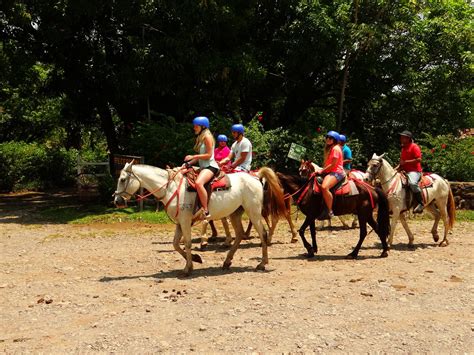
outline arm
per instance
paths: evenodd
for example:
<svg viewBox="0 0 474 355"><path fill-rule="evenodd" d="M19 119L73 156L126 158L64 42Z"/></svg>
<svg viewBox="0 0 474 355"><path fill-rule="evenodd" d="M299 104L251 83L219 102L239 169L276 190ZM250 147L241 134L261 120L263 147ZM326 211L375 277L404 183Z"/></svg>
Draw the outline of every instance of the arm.
<svg viewBox="0 0 474 355"><path fill-rule="evenodd" d="M250 152L242 152L239 159L238 159L232 163L231 168L235 168L245 161L246 158L249 153Z"/></svg>
<svg viewBox="0 0 474 355"><path fill-rule="evenodd" d="M225 158L220 161L219 164L220 166L224 165L232 159L234 158L234 154L231 150L229 154L226 158Z"/></svg>
<svg viewBox="0 0 474 355"><path fill-rule="evenodd" d="M338 159L337 157L333 157L330 163L330 164L323 168L318 171L317 174L322 174L330 170L337 165L337 161Z"/></svg>
<svg viewBox="0 0 474 355"><path fill-rule="evenodd" d="M207 151L203 154L188 155L185 157L185 161L189 164L191 165L197 163L199 159L207 160L211 158L212 156L213 149L211 137L206 137L204 141L205 146Z"/></svg>

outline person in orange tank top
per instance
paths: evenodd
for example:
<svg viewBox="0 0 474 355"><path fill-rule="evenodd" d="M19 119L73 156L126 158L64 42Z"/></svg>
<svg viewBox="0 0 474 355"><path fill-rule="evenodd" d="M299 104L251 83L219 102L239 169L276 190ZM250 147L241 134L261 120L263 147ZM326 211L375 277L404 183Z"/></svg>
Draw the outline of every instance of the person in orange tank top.
<svg viewBox="0 0 474 355"><path fill-rule="evenodd" d="M333 196L330 190L332 188L340 181L345 178L345 172L343 168L343 154L340 145L338 144L339 138L339 134L334 131L329 131L325 137L324 160L324 167L315 172L317 173L315 174L324 175L324 178L321 187L323 198L326 204L327 208L318 219L328 219L333 217L334 215L332 208L333 202Z"/></svg>

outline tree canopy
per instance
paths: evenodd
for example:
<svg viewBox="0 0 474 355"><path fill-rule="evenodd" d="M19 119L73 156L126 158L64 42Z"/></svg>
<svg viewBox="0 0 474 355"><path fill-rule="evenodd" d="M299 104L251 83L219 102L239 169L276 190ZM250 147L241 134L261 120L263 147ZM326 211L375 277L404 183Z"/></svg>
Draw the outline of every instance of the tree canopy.
<svg viewBox="0 0 474 355"><path fill-rule="evenodd" d="M249 122L257 111L262 111L265 129L289 128L309 137L316 134L316 129L336 129L363 140L367 150L384 151L396 138L396 132L405 129L433 134L456 133L460 128L473 127L472 104L472 68L473 9L467 1L457 0L436 1L342 0L271 1L249 0L105 0L101 1L83 0L3 0L0 15L0 111L0 141L47 142L69 148L92 144L103 135L110 152L126 151L143 123L169 122L170 116L178 123L190 122L194 115L203 114L225 122Z"/></svg>

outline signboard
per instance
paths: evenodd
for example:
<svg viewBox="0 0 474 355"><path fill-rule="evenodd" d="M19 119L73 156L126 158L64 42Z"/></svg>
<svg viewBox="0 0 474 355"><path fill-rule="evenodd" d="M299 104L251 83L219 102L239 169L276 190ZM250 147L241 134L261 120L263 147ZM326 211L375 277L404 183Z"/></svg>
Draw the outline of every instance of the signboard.
<svg viewBox="0 0 474 355"><path fill-rule="evenodd" d="M144 164L144 158L143 156L121 155L113 155L112 160L112 172L114 177L117 178L120 174L121 171L124 167L126 163L131 163L133 159L136 164Z"/></svg>
<svg viewBox="0 0 474 355"><path fill-rule="evenodd" d="M302 146L295 143L292 143L289 150L288 154L288 158L293 159L299 161L303 158L306 152L306 148Z"/></svg>

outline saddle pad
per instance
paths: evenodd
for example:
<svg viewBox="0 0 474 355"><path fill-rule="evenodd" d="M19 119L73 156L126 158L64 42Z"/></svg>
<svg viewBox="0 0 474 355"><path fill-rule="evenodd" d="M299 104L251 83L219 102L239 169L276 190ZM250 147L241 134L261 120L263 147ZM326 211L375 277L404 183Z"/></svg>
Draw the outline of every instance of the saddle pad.
<svg viewBox="0 0 474 355"><path fill-rule="evenodd" d="M358 190L355 184L352 180L348 180L348 181L344 183L336 189L335 195L340 195L351 196L359 194ZM315 178L315 182L313 188L314 193L321 193L321 189L319 184Z"/></svg>
<svg viewBox="0 0 474 355"><path fill-rule="evenodd" d="M362 171L358 170L351 170L348 175L350 179L352 179L364 181L365 175L366 174Z"/></svg>
<svg viewBox="0 0 474 355"><path fill-rule="evenodd" d="M220 190L225 190L230 188L231 186L230 180L226 173L220 172L220 174L212 180L211 185L211 191ZM196 191L195 186L195 181L188 180L187 179L188 184L187 191L191 192L195 192Z"/></svg>

